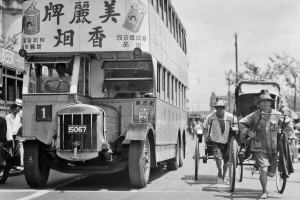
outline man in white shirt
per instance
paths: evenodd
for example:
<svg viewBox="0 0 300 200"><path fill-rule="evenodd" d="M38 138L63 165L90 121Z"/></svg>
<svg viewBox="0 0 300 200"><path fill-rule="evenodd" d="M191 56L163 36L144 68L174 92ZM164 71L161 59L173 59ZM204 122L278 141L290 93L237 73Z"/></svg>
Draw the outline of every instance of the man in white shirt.
<svg viewBox="0 0 300 200"><path fill-rule="evenodd" d="M218 183L229 183L225 178L228 167L227 163L229 159L228 152L227 153L228 147L228 141L230 128L232 123L237 121L231 113L225 111L225 107L226 109L225 103L226 103L222 97L217 97L214 107L216 111L209 114L205 120L203 124L203 131L207 142L211 140L213 148L214 156L218 170ZM221 168L223 164L223 169ZM209 133L209 129L210 131L210 136ZM224 164L223 162L224 159Z"/></svg>
<svg viewBox="0 0 300 200"><path fill-rule="evenodd" d="M15 146L15 142L16 136L18 131L21 126L21 120L20 116L17 115L18 111L18 107L17 104L13 103L10 107L11 114L10 112L6 117L7 128L7 132L6 137L7 137L7 141L13 141L13 145Z"/></svg>

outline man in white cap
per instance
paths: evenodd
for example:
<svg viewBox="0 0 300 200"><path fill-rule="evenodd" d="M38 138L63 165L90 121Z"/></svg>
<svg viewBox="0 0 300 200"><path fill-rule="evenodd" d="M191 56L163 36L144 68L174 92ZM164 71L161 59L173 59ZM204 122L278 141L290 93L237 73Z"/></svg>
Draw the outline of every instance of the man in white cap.
<svg viewBox="0 0 300 200"><path fill-rule="evenodd" d="M225 111L226 106L225 105L226 103L222 97L217 97L214 107L216 111L213 112L208 115L203 124L203 131L207 142L208 141L212 141L214 156L218 170L218 183L228 183L228 180L225 179L228 166L227 161L228 163L229 157L227 152L228 146L228 141L230 128L233 122L237 122L237 119L234 120L234 116L230 113ZM207 131L210 130L210 134L209 131Z"/></svg>
<svg viewBox="0 0 300 200"><path fill-rule="evenodd" d="M21 125L17 132L17 138L18 142L17 147L20 152L20 162L22 168L24 164L24 152L23 143L24 139L22 137L22 121L23 117L22 110L22 100L20 99L16 99L15 102L15 104L17 104L18 111L17 115L20 117Z"/></svg>
<svg viewBox="0 0 300 200"><path fill-rule="evenodd" d="M21 119L22 121L22 100L20 99L16 99L15 102L15 104L17 104L18 113L17 114Z"/></svg>
<svg viewBox="0 0 300 200"><path fill-rule="evenodd" d="M256 159L256 164L259 168L260 174L260 181L262 188L262 194L259 199L267 199L268 195L267 188L268 176L274 177L276 171L277 163L277 138L279 131L284 121L283 131L289 135L294 135L292 120L289 118L283 120L281 113L271 108L274 100L273 100L267 89L262 89L259 94L259 98L257 102L259 109L250 114L239 121L239 127L244 138L248 135L252 138L251 143L251 150L254 154Z"/></svg>

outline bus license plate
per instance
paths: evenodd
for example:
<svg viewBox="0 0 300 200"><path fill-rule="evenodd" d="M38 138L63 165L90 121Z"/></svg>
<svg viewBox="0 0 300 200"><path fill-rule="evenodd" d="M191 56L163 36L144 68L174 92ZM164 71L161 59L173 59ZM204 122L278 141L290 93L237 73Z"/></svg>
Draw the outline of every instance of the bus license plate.
<svg viewBox="0 0 300 200"><path fill-rule="evenodd" d="M87 126L85 125L69 125L68 128L68 133L71 134L86 134L86 132Z"/></svg>

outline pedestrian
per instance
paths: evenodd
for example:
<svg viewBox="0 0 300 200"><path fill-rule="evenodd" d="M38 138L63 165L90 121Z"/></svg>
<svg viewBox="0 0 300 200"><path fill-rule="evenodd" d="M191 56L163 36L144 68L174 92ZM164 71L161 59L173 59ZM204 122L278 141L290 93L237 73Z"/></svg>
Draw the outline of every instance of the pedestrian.
<svg viewBox="0 0 300 200"><path fill-rule="evenodd" d="M223 183L227 184L228 180L225 178L228 167L227 163L229 159L228 148L228 143L229 133L232 123L237 121L231 113L225 111L226 103L222 97L217 97L216 101L214 106L215 110L214 112L210 113L204 121L203 126L203 130L206 142L212 142L214 157L218 170L218 183ZM210 135L208 134L210 129Z"/></svg>
<svg viewBox="0 0 300 200"><path fill-rule="evenodd" d="M281 113L275 110L271 107L274 101L266 88L260 91L258 100L257 101L258 109L240 120L239 125L242 135L245 138L248 134L251 138L251 150L255 157L256 161L255 165L259 168L260 174L260 181L262 188L262 194L259 199L268 199L268 194L267 187L268 177L274 177L276 171L277 163L277 135L282 127L284 132L288 134L289 136L294 135L293 124L290 118L283 119ZM282 122L285 121L285 124Z"/></svg>
<svg viewBox="0 0 300 200"><path fill-rule="evenodd" d="M21 126L21 120L20 116L17 115L18 109L18 107L16 103L12 103L10 107L10 113L6 116L7 130L7 135L6 133L7 141L8 141L12 142L13 148L15 148L16 144L16 139L17 133L19 129ZM16 149L12 149L14 150Z"/></svg>
<svg viewBox="0 0 300 200"><path fill-rule="evenodd" d="M17 115L20 117L21 125L17 132L16 140L18 141L17 143L17 147L16 147L18 150L20 154L20 161L21 169L24 165L24 151L23 144L24 140L22 133L22 123L23 119L22 108L22 100L20 99L16 99L15 102L16 105L17 103L17 110L18 108L17 112L18 111Z"/></svg>
<svg viewBox="0 0 300 200"><path fill-rule="evenodd" d="M3 150L5 143L6 145L7 139L6 141L7 126L5 118L4 118L0 116L0 171L2 167L3 167L5 159L4 148ZM0 172L1 174L1 170Z"/></svg>
<svg viewBox="0 0 300 200"><path fill-rule="evenodd" d="M195 119L191 119L193 120L190 122L190 132L192 136L193 140L195 136L195 133L196 129L195 131L196 123Z"/></svg>

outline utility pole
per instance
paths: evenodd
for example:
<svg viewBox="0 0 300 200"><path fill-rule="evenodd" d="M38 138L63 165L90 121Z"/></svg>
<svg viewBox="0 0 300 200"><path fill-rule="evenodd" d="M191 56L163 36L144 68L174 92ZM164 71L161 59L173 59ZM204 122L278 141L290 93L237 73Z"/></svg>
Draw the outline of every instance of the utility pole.
<svg viewBox="0 0 300 200"><path fill-rule="evenodd" d="M296 105L297 99L296 101L297 97L297 86L296 85L297 83L296 78L297 80L297 76L298 75L294 76L294 87L295 91L294 96L294 112L296 112Z"/></svg>
<svg viewBox="0 0 300 200"><path fill-rule="evenodd" d="M237 87L238 79L238 58L237 45L238 47L237 42L237 33L235 33L235 52L236 66L236 84L235 84Z"/></svg>
<svg viewBox="0 0 300 200"><path fill-rule="evenodd" d="M230 81L228 81L228 94L229 108L229 113L230 111L231 107L231 103L230 99L231 101L230 88Z"/></svg>

